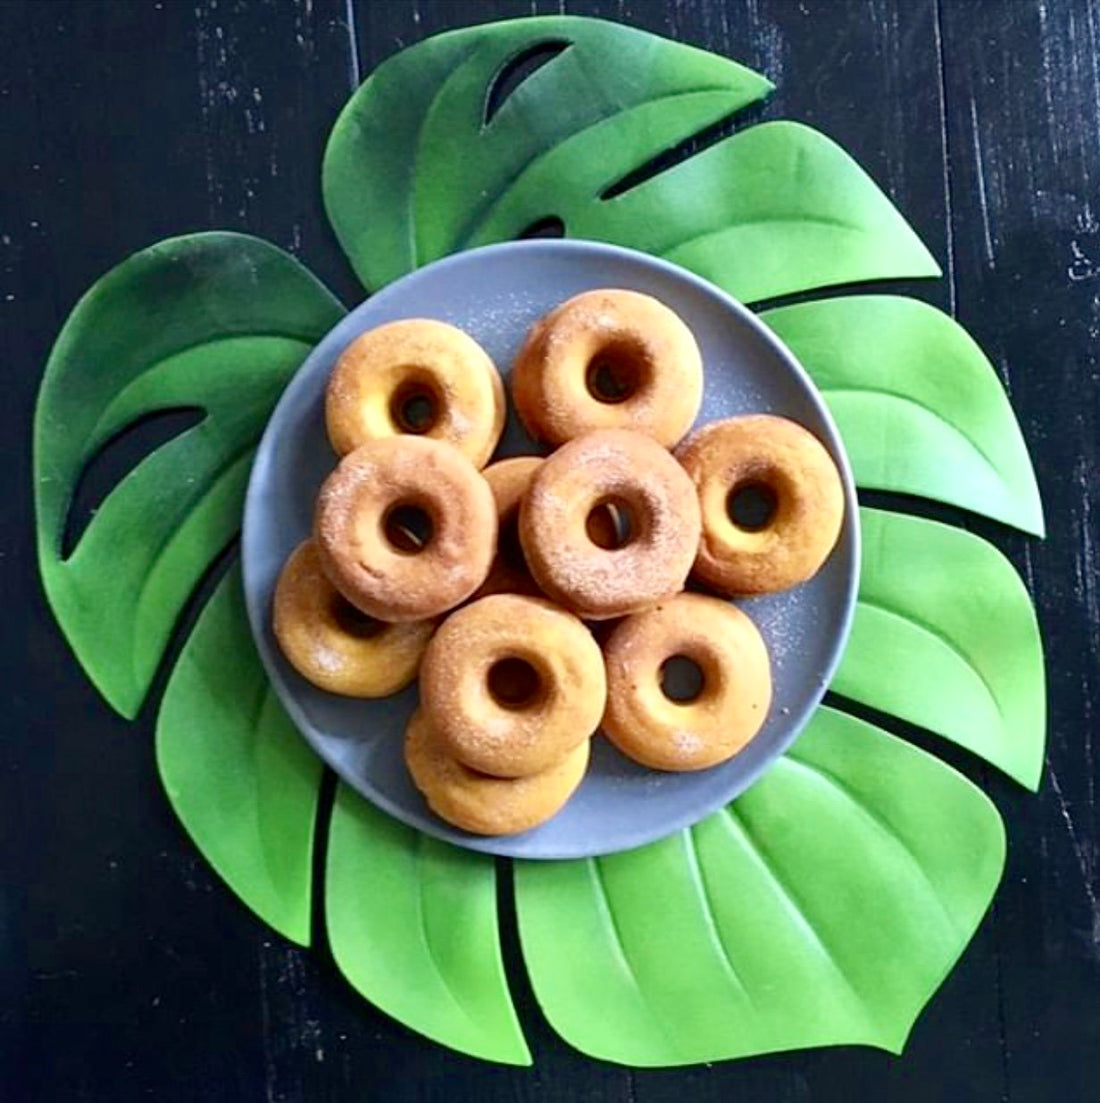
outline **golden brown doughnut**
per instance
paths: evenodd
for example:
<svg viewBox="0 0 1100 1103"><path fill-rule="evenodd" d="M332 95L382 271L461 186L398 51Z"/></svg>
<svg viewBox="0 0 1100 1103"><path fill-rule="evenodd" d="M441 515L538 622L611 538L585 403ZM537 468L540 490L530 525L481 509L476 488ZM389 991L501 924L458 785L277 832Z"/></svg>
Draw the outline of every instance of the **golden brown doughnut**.
<svg viewBox="0 0 1100 1103"><path fill-rule="evenodd" d="M344 350L330 378L326 394L326 423L332 447L342 456L365 442L404 433L423 435L456 446L478 469L486 464L501 435L506 414L503 384L495 365L478 343L464 331L443 322L427 319L406 319L386 324L362 334Z"/></svg>
<svg viewBox="0 0 1100 1103"><path fill-rule="evenodd" d="M363 612L387 622L422 620L441 614L469 597L486 578L496 544L496 510L490 487L467 458L449 444L426 437L395 436L366 443L344 457L322 487L315 512L314 533L323 570L343 596ZM421 547L401 540L394 528L422 521L431 531Z"/></svg>
<svg viewBox="0 0 1100 1103"><path fill-rule="evenodd" d="M531 436L557 445L595 429L620 428L644 432L669 448L682 438L698 414L702 395L702 364L699 349L689 328L669 307L649 296L628 290L604 289L578 294L540 319L530 331L514 365L511 384L516 410Z"/></svg>
<svg viewBox="0 0 1100 1103"><path fill-rule="evenodd" d="M772 692L769 657L760 633L746 614L722 599L685 592L622 621L605 646L609 701L601 727L609 739L626 755L652 769L680 771L704 769L731 758L757 734L768 714ZM673 701L662 689L663 665L673 657L684 657L698 665L703 679L699 694L689 701Z"/></svg>
<svg viewBox="0 0 1100 1103"><path fill-rule="evenodd" d="M314 541L308 540L300 544L287 561L279 577L274 596L273 631L285 656L300 674L322 690L351 697L376 698L394 694L412 682L435 625L431 620L389 625L365 616L338 593L322 570Z"/></svg>
<svg viewBox="0 0 1100 1103"><path fill-rule="evenodd" d="M838 539L845 511L844 490L838 470L827 450L813 434L793 421L769 415L751 415L712 422L702 427L680 446L677 455L697 489L702 513L702 537L694 570L699 579L726 594L772 592L787 589L812 577L827 559ZM774 503L763 527L743 527L732 518L730 505L735 495L748 488L767 494Z"/></svg>
<svg viewBox="0 0 1100 1103"><path fill-rule="evenodd" d="M582 781L588 761L591 742L584 740L560 760L543 771L518 778L494 777L471 770L449 755L438 739L424 711L420 709L413 714L406 731L405 760L415 785L425 797L430 808L444 820L469 832L485 835L506 835L528 830L548 820L560 810Z"/></svg>
<svg viewBox="0 0 1100 1103"><path fill-rule="evenodd" d="M422 661L420 679L421 704L446 751L469 768L499 777L515 777L545 770L594 733L604 709L606 689L602 655L591 634L578 618L542 599L500 593L481 599L452 614L439 628Z"/></svg>
<svg viewBox="0 0 1100 1103"><path fill-rule="evenodd" d="M600 430L570 441L547 459L535 473L520 511L520 538L531 573L542 590L555 601L588 619L605 619L633 612L681 590L696 554L700 530L699 504L690 480L675 459L651 437L625 430ZM601 547L588 528L589 515L610 502L629 516L631 535L622 547Z"/></svg>
<svg viewBox="0 0 1100 1103"><path fill-rule="evenodd" d="M498 541L496 554L489 575L476 594L475 599L497 593L516 593L537 596L540 592L528 569L518 537L518 517L520 503L534 472L543 461L538 456L519 456L498 461L485 468L482 473L492 491L496 505L498 525Z"/></svg>

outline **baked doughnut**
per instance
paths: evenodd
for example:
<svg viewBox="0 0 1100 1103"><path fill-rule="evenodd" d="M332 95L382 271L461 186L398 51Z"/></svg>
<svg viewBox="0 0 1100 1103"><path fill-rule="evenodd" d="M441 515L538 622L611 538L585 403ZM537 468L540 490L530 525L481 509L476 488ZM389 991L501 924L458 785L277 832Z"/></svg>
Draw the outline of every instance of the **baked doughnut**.
<svg viewBox="0 0 1100 1103"><path fill-rule="evenodd" d="M506 413L503 385L495 365L478 343L464 331L438 320L408 319L386 324L362 334L344 350L333 371L326 393L326 423L330 442L337 453L343 456L365 442L404 433L422 435L454 445L478 468L486 464L501 435Z"/></svg>
<svg viewBox="0 0 1100 1103"><path fill-rule="evenodd" d="M519 507L534 472L543 461L541 456L517 456L498 461L481 471L493 492L498 515L498 539L497 552L488 577L474 596L474 600L496 593L516 593L531 596L542 596L527 566L518 534ZM616 546L622 522L619 511L611 505L599 509L590 516L588 524L589 534L598 546L608 548Z"/></svg>
<svg viewBox="0 0 1100 1103"><path fill-rule="evenodd" d="M839 538L845 507L844 490L838 470L827 450L812 433L791 420L767 415L751 415L712 422L702 427L680 446L677 455L697 489L702 513L702 537L694 570L698 578L725 594L763 593L787 589L812 577L825 561ZM747 493L764 499L764 515L758 523L737 522L738 496Z"/></svg>
<svg viewBox="0 0 1100 1103"><path fill-rule="evenodd" d="M420 709L413 714L406 731L405 760L414 783L438 816L461 829L483 835L506 835L528 830L550 819L564 805L583 779L589 756L590 741L584 740L547 769L519 778L493 777L470 769L453 758L440 743L424 711Z"/></svg>
<svg viewBox="0 0 1100 1103"><path fill-rule="evenodd" d="M689 429L699 411L702 394L702 365L700 351L690 330L672 310L654 298L634 291L607 289L580 293L541 318L529 333L515 363L511 383L516 410L531 436L558 445L592 430L620 427L646 433L668 447L675 445Z"/></svg>
<svg viewBox="0 0 1100 1103"><path fill-rule="evenodd" d="M520 510L520 538L533 578L550 598L587 619L606 619L635 611L681 590L695 558L700 532L699 505L690 479L674 458L651 437L625 430L599 430L569 442L548 458L535 473ZM617 508L628 520L629 535L620 547L603 547L587 526L592 513L609 504Z"/></svg>
<svg viewBox="0 0 1100 1103"><path fill-rule="evenodd" d="M469 460L449 444L426 437L396 436L368 442L344 457L322 486L315 513L314 533L323 570L342 595L363 612L389 623L422 620L441 614L469 597L487 577L496 544L496 510L489 486ZM423 541L409 537L409 530L423 529Z"/></svg>
<svg viewBox="0 0 1100 1103"><path fill-rule="evenodd" d="M603 732L624 754L650 768L671 772L704 769L731 758L755 736L766 719L772 696L769 656L760 633L746 614L722 599L685 592L622 621L604 646L608 683L608 704L602 724ZM679 656L696 664L702 676L701 688L690 700L674 700L662 689L666 662Z"/></svg>
<svg viewBox="0 0 1100 1103"><path fill-rule="evenodd" d="M376 698L394 694L412 682L435 625L431 620L390 625L366 616L344 599L324 575L314 541L306 540L297 547L282 570L274 594L273 632L286 658L303 677L322 690L351 697Z"/></svg>
<svg viewBox="0 0 1100 1103"><path fill-rule="evenodd" d="M520 503L534 472L543 461L539 456L519 456L498 461L485 468L482 473L489 485L495 500L498 524L498 538L496 554L488 576L476 594L475 599L497 593L516 593L537 596L539 591L527 567L518 535L518 519Z"/></svg>
<svg viewBox="0 0 1100 1103"><path fill-rule="evenodd" d="M441 625L425 653L420 674L421 704L447 753L474 770L500 777L514 777L540 772L562 758L594 732L604 710L606 691L603 661L598 645L580 619L542 599L497 593L456 611Z"/></svg>

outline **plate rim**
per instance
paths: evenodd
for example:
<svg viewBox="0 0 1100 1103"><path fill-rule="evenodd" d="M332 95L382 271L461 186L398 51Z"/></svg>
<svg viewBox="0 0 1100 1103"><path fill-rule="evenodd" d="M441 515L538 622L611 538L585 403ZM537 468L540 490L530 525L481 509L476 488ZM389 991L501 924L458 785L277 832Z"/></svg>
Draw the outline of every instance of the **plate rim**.
<svg viewBox="0 0 1100 1103"><path fill-rule="evenodd" d="M855 480L843 438L822 393L802 363L754 311L716 284L670 261L630 248L587 239L565 237L523 239L487 245L451 254L410 271L354 304L322 337L289 378L267 418L253 457L243 506L240 545L242 584L250 633L271 687L301 738L337 776L363 798L407 827L464 849L495 856L534 861L578 860L625 852L658 842L698 823L742 795L758 782L796 742L820 706L846 650L857 606L862 557L862 537ZM276 673L267 634L267 619L254 594L261 588L250 576L249 533L255 527L263 463L277 438L272 430L298 379L309 372L319 352L336 328L367 306L399 297L406 283L426 273L478 262L483 257L512 252L593 254L651 268L679 282L690 284L700 293L715 298L771 348L798 379L829 433L827 442L842 479L846 512L840 540L850 528L851 558L839 628L827 662L805 708L787 724L770 755L742 780L737 790L715 802L708 802L662 825L659 833L625 845L592 848L581 852L516 854L507 843L530 834L485 836L464 832L441 820L425 805L426 819L439 827L435 831L411 819L403 807L382 791L367 790L361 781L348 776L320 741L313 738L301 705Z"/></svg>

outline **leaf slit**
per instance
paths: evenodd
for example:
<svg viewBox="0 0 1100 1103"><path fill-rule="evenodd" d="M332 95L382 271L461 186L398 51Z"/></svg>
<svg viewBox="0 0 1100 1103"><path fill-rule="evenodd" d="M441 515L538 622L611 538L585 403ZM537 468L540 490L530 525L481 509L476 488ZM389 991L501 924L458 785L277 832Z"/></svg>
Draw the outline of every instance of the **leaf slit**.
<svg viewBox="0 0 1100 1103"><path fill-rule="evenodd" d="M131 422L105 441L84 466L75 486L66 515L59 552L60 559L64 562L71 556L96 512L116 486L148 456L170 441L199 424L206 417L206 410L198 406L185 406L150 411Z"/></svg>
<svg viewBox="0 0 1100 1103"><path fill-rule="evenodd" d="M526 80L572 45L568 39L549 39L531 44L504 62L489 84L486 95L482 123L483 128L488 127L505 102L517 89Z"/></svg>
<svg viewBox="0 0 1100 1103"><path fill-rule="evenodd" d="M755 112L750 108L741 108L698 130L658 153L607 186L597 197L601 200L612 200L645 183L658 175L671 169L731 136L748 122L758 122L759 109Z"/></svg>
<svg viewBox="0 0 1100 1103"><path fill-rule="evenodd" d="M520 240L536 238L565 238L565 226L563 220L556 216L546 216L531 223L516 236L516 240Z"/></svg>
<svg viewBox="0 0 1100 1103"><path fill-rule="evenodd" d="M146 710L150 721L154 723L166 685L195 624L226 573L230 570L239 553L240 535L237 531L212 559L182 607L163 650L154 675L140 705L132 715L128 714L128 719L134 719Z"/></svg>
<svg viewBox="0 0 1100 1103"><path fill-rule="evenodd" d="M325 765L322 773L315 815L313 842L310 913L310 946L315 952L323 948L324 957L331 963L335 961L328 940L326 920L326 877L331 826L339 778L332 769Z"/></svg>

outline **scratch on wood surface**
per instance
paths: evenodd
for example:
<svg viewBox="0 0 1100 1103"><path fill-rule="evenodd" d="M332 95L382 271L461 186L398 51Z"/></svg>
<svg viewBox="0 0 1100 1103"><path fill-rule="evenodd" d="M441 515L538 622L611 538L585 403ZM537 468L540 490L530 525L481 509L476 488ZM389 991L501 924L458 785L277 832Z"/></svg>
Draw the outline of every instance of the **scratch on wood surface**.
<svg viewBox="0 0 1100 1103"><path fill-rule="evenodd" d="M303 1057L321 1064L326 1059L320 1020L311 1015L306 982L306 971L302 952L298 948L264 939L258 949L258 963L264 1068L265 1103L276 1103L281 1100L306 1098Z"/></svg>
<svg viewBox="0 0 1100 1103"><path fill-rule="evenodd" d="M209 133L211 116L216 98L212 90L208 72L211 61L209 57L210 51L210 33L204 9L200 6L195 6L194 12L196 23L196 70L199 89L199 99L204 131ZM222 189L215 168L212 144L209 140L204 143L204 168L211 213L213 219L215 209L221 205Z"/></svg>
<svg viewBox="0 0 1100 1103"><path fill-rule="evenodd" d="M1053 84L1053 71L1051 35L1048 26L1048 10L1046 0L1039 0L1038 11L1042 60L1041 67L1041 83L1047 119L1051 122L1052 140L1052 148L1055 164L1059 159L1059 145L1057 129L1053 124L1056 117Z"/></svg>
<svg viewBox="0 0 1100 1103"><path fill-rule="evenodd" d="M1083 886L1089 907L1091 923L1090 939L1093 955L1100 958L1100 907L1094 882L1096 853L1094 841L1082 837L1072 816L1057 775L1048 756L1047 761L1047 770L1081 875Z"/></svg>
<svg viewBox="0 0 1100 1103"><path fill-rule="evenodd" d="M1081 495L1081 528L1079 553L1075 558L1075 596L1086 610L1092 648L1096 649L1100 633L1100 593L1097 576L1100 565L1097 560L1091 511L1091 492L1090 463L1086 457L1080 456L1075 465L1074 478Z"/></svg>
<svg viewBox="0 0 1100 1103"><path fill-rule="evenodd" d="M985 179L985 168L975 100L971 95L969 105L976 172L979 194L979 206L983 231L983 239L986 259L988 266L992 271L995 267L995 263Z"/></svg>
<svg viewBox="0 0 1100 1103"><path fill-rule="evenodd" d="M948 290L948 313L953 317L957 317L957 308L952 185L950 163L950 142L948 129L946 63L943 41L943 19L941 3L937 0L935 16L933 24L939 83L938 104L940 115L942 181L945 209L946 261L946 275Z"/></svg>
<svg viewBox="0 0 1100 1103"><path fill-rule="evenodd" d="M752 30L752 39L759 53L759 65L765 75L778 87L782 87L784 74L786 46L779 24L761 15L758 0L748 0L748 13L750 26Z"/></svg>
<svg viewBox="0 0 1100 1103"><path fill-rule="evenodd" d="M345 12L346 26L349 38L349 70L348 74L350 84L353 89L357 88L361 82L361 75L359 57L358 35L356 23L354 0L345 0Z"/></svg>
<svg viewBox="0 0 1100 1103"><path fill-rule="evenodd" d="M1086 629L1088 633L1088 660L1081 689L1083 716L1083 749L1085 760L1085 774L1089 807L1095 810L1095 792L1096 774L1093 751L1093 723L1094 673L1100 666L1100 583L1097 578L1100 565L1097 558L1096 537L1092 516L1092 490L1090 484L1090 462L1083 456L1075 463L1074 482L1080 494L1081 508L1079 538L1074 558L1074 597L1085 612Z"/></svg>
<svg viewBox="0 0 1100 1103"><path fill-rule="evenodd" d="M264 939L259 950L259 970L262 1038L264 1073L264 1096L267 1103L274 1103L277 1098L277 1070L273 1050L273 1035L271 1017L267 956L266 952L272 944Z"/></svg>

